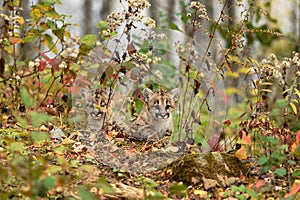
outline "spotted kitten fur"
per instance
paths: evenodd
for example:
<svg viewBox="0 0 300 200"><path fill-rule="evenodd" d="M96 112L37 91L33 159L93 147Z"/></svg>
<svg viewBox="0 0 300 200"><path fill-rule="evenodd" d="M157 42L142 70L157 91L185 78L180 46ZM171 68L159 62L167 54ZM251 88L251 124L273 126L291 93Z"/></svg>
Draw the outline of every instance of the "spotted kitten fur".
<svg viewBox="0 0 300 200"><path fill-rule="evenodd" d="M176 88L170 91L165 90L161 89L157 91L153 91L149 88L145 88L143 92L145 103L145 105L141 112L137 118L133 123L130 128L129 133L130 136L136 139L146 141L155 141L159 140L163 138L167 132L173 132L174 127L172 117L172 112L179 97L179 90L180 89Z"/></svg>
<svg viewBox="0 0 300 200"><path fill-rule="evenodd" d="M111 92L109 89L105 90L99 89L86 89L82 88L81 91L81 97L83 101L83 109L85 110L86 114L87 128L94 131L98 131L101 130L104 123L103 121L104 119L104 115L106 115L106 119L110 117L109 112L110 107L109 102L109 96Z"/></svg>

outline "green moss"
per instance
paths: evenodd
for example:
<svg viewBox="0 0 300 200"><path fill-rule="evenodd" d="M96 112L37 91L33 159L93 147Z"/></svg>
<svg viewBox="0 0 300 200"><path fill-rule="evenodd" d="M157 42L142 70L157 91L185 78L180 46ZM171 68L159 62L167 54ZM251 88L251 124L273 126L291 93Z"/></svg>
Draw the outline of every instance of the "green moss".
<svg viewBox="0 0 300 200"><path fill-rule="evenodd" d="M247 169L242 162L235 157L230 155L216 152L214 153L210 153L206 155L187 155L175 162L171 165L172 171L173 169L172 179L176 181L181 181L189 186L193 184L192 178L197 180L201 182L202 178L204 177L208 179L213 179L219 181L219 176L224 177L224 179L231 177L238 177L241 173L245 174L247 171Z"/></svg>

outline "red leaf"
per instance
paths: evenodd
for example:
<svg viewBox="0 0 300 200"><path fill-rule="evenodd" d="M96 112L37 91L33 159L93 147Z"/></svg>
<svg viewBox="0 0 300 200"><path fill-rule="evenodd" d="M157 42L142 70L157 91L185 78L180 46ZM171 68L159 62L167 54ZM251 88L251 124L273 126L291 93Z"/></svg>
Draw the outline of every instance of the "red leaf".
<svg viewBox="0 0 300 200"><path fill-rule="evenodd" d="M251 145L251 140L249 136L247 135L246 134L244 131L242 139L249 145Z"/></svg>
<svg viewBox="0 0 300 200"><path fill-rule="evenodd" d="M39 50L38 51L43 58L45 59L47 65L48 63L54 70L58 71L60 70L58 66L59 66L59 63L60 65L62 61L57 59L58 58L50 58L43 52Z"/></svg>
<svg viewBox="0 0 300 200"><path fill-rule="evenodd" d="M243 136L243 130L239 130L238 134L239 138L242 138Z"/></svg>
<svg viewBox="0 0 300 200"><path fill-rule="evenodd" d="M295 181L292 187L291 188L290 192L284 195L286 196L284 196L285 198L296 194L297 194L297 193L300 189L300 180L295 180Z"/></svg>
<svg viewBox="0 0 300 200"><path fill-rule="evenodd" d="M46 69L47 63L48 62L43 60L41 61L40 62L40 63L38 67L38 71L42 71Z"/></svg>
<svg viewBox="0 0 300 200"><path fill-rule="evenodd" d="M225 125L229 125L227 126L231 125L231 121L228 119L226 120L224 120L223 123Z"/></svg>
<svg viewBox="0 0 300 200"><path fill-rule="evenodd" d="M300 130L298 130L296 134L296 143L299 147L300 145Z"/></svg>
<svg viewBox="0 0 300 200"><path fill-rule="evenodd" d="M263 180L258 180L255 185L255 188L258 189L264 186L265 185L265 181Z"/></svg>
<svg viewBox="0 0 300 200"><path fill-rule="evenodd" d="M145 102L145 100L143 94L140 90L136 89L133 93L133 95L132 96L137 99L138 99L143 102Z"/></svg>

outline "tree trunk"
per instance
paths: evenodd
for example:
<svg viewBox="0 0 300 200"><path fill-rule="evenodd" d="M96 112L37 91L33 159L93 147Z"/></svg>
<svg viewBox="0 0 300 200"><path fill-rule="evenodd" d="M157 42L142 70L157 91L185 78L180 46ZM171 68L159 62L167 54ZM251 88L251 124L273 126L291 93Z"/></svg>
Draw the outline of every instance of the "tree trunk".
<svg viewBox="0 0 300 200"><path fill-rule="evenodd" d="M82 21L83 30L83 34L87 34L95 32L93 31L94 27L92 21L93 23L92 9L93 5L92 0L85 0L84 3L83 9L84 13L84 15Z"/></svg>
<svg viewBox="0 0 300 200"><path fill-rule="evenodd" d="M108 0L103 0L102 6L99 12L100 18L101 20L105 20L110 13L111 12L112 2L114 1Z"/></svg>

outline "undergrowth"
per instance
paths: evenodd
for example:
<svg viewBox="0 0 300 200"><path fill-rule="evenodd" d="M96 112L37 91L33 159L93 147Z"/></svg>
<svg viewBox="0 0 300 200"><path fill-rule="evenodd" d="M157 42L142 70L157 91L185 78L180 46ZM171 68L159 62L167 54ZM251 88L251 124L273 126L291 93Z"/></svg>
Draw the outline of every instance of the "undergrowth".
<svg viewBox="0 0 300 200"><path fill-rule="evenodd" d="M81 135L75 131L76 113L72 104L72 96L79 96L81 87L91 88L110 89L118 97L118 101L110 94L108 104L115 103L114 112L119 111L124 115L126 123L139 112L143 106L140 94L143 88L148 87L154 89L179 87L181 91L180 101L174 117L175 131L172 137L173 141L187 141L197 146L204 151L226 151L232 148L239 159L255 159L253 166L260 166L260 185L255 185L256 190L251 190L244 185L231 187L225 195L243 199L248 195L256 197L253 191L258 194L268 191L279 192L280 197L292 198L299 191L300 121L299 111L300 85L300 62L299 53L293 52L290 57L279 59L273 54L259 61L245 51L256 41L266 46L282 36L279 29L270 29L266 23L259 27L256 22L273 21L268 14L261 12L262 8L254 2L248 5L238 1L233 4L228 0L223 1L219 16L215 19L208 16L205 5L199 2L186 3L180 0L181 11L180 18L183 27L171 22L169 27L156 27L155 21L142 13L151 5L146 1L121 1L123 10L111 13L105 21L98 21L99 34L87 34L80 38L71 33L72 24L66 23L66 15L58 13L54 6L61 1L43 0L31 6L29 18L24 19L19 1L9 0L2 4L0 18L0 65L1 117L0 156L2 161L0 165L0 199L48 197L54 199L60 197L62 191L72 180L81 177L80 173L91 172L91 166L94 161L83 147L76 144L77 138L60 146L55 143L53 135L62 130L73 136ZM99 179L96 187L100 194L114 192L110 185L103 179ZM237 22L228 15L231 6L240 8L243 19ZM237 80L247 80L242 91L234 86L224 87L231 78ZM82 198L94 198L93 194L87 191L92 187L78 187L76 195ZM156 184L151 180L143 179L145 190L154 191ZM276 190L272 189L282 178L288 185L288 189ZM230 105L228 98L237 94L241 99L234 102L235 106ZM196 37L199 32L204 33L206 42L202 44ZM269 182L261 177L269 177ZM229 26L228 21L236 24ZM154 193L162 198L161 193Z"/></svg>

